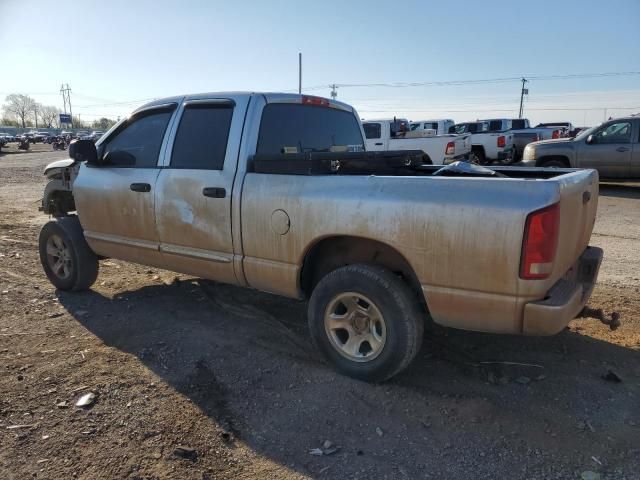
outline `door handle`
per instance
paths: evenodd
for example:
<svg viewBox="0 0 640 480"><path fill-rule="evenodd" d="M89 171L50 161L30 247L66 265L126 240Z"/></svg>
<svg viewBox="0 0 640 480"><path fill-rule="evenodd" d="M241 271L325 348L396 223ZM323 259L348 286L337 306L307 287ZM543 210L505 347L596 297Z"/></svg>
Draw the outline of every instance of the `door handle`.
<svg viewBox="0 0 640 480"><path fill-rule="evenodd" d="M225 188L217 187L205 187L202 192L204 196L205 196L213 198L225 198L226 196L226 190Z"/></svg>
<svg viewBox="0 0 640 480"><path fill-rule="evenodd" d="M381 146L384 144L382 142L378 142L374 144L377 146Z"/></svg>
<svg viewBox="0 0 640 480"><path fill-rule="evenodd" d="M131 190L137 192L150 192L151 188L151 185L147 183L133 183L129 186Z"/></svg>
<svg viewBox="0 0 640 480"><path fill-rule="evenodd" d="M626 147L619 147L615 150L618 152L627 152L629 149Z"/></svg>

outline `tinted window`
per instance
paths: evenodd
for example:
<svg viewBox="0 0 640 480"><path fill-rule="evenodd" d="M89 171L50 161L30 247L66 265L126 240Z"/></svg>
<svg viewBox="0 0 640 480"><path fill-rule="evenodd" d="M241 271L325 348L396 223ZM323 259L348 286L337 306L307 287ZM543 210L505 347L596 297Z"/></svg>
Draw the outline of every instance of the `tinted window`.
<svg viewBox="0 0 640 480"><path fill-rule="evenodd" d="M502 122L498 120L494 120L489 122L489 126L488 130L493 132L494 131L498 131L502 130Z"/></svg>
<svg viewBox="0 0 640 480"><path fill-rule="evenodd" d="M363 128L367 139L377 139L381 137L381 124L377 123L364 123Z"/></svg>
<svg viewBox="0 0 640 480"><path fill-rule="evenodd" d="M114 166L148 168L156 166L162 142L172 111L163 110L136 117L104 145L102 152L103 157L109 166Z"/></svg>
<svg viewBox="0 0 640 480"><path fill-rule="evenodd" d="M522 129L526 128L525 120L521 119L514 119L516 120L512 120L512 128L515 129Z"/></svg>
<svg viewBox="0 0 640 480"><path fill-rule="evenodd" d="M631 138L631 123L627 122L617 122L607 126L594 135L596 142L600 144L605 143L629 143Z"/></svg>
<svg viewBox="0 0 640 480"><path fill-rule="evenodd" d="M184 111L175 138L170 164L172 168L199 169L212 169L221 170L223 167L229 131L233 112L233 108L229 105L202 104L198 105L187 106Z"/></svg>
<svg viewBox="0 0 640 480"><path fill-rule="evenodd" d="M359 123L353 113L326 107L296 104L268 104L264 109L261 122L257 150L257 154L270 154L319 151L331 151L332 147L341 146L351 146L353 150L362 150L364 146Z"/></svg>

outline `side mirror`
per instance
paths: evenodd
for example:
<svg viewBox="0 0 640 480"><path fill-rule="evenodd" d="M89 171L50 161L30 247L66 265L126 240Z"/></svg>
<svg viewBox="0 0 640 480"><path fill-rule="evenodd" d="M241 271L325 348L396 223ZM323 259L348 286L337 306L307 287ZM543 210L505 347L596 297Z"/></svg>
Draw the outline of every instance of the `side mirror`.
<svg viewBox="0 0 640 480"><path fill-rule="evenodd" d="M595 142L595 138L592 134L587 137L586 142L588 144L593 144L597 142Z"/></svg>
<svg viewBox="0 0 640 480"><path fill-rule="evenodd" d="M73 140L69 146L69 154L71 158L77 162L84 162L85 160L88 164L99 165L97 150L94 143L90 140Z"/></svg>

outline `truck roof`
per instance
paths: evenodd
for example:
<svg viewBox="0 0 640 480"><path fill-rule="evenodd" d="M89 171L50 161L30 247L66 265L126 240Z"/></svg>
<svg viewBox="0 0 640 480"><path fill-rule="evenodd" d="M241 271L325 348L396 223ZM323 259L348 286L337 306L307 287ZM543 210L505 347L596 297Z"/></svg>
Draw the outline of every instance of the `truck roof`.
<svg viewBox="0 0 640 480"><path fill-rule="evenodd" d="M132 113L144 110L150 107L171 103L178 103L188 100L199 100L215 98L225 98L231 96L237 97L242 96L249 97L259 95L263 95L268 103L273 102L278 102L289 101L294 102L300 100L301 95L292 93L264 92L238 91L228 91L224 92L209 92L192 94L188 94L159 98L147 103L136 109ZM329 103L329 104L354 113L355 109L351 105L338 101L321 97L303 94L302 97L310 97L321 98Z"/></svg>

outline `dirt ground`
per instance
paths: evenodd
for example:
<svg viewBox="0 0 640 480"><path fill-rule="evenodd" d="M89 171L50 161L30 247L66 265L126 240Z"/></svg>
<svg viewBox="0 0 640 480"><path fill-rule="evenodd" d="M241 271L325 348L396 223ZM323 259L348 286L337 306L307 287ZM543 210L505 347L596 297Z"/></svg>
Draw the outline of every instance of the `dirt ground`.
<svg viewBox="0 0 640 480"><path fill-rule="evenodd" d="M47 218L36 210L44 183L42 172L46 162L66 157L66 152L50 152L51 146L36 145L32 152L0 155L0 477L8 479L121 479L261 479L266 478L361 479L470 478L501 479L580 479L588 470L608 479L640 479L640 186L601 186L599 214L592 243L605 248L605 260L591 306L621 313L622 327L614 333L595 320L575 320L562 334L549 338L527 338L479 334L436 328L427 331L423 349L409 369L386 384L370 385L337 375L315 353L306 330L306 304L113 260L103 260L95 288L85 293L57 293L44 276L37 255L37 232ZM328 440L340 449L331 455L315 456L308 453ZM73 406L80 396L90 392L97 396L87 410ZM480 362L518 362L527 366Z"/></svg>

